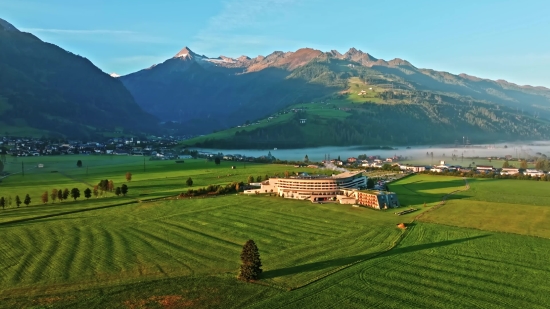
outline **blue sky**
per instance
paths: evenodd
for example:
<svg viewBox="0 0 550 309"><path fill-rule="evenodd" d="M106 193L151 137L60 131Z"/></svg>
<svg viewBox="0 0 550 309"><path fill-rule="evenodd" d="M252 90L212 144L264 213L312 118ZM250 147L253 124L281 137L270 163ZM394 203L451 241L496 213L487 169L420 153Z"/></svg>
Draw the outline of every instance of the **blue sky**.
<svg viewBox="0 0 550 309"><path fill-rule="evenodd" d="M177 53L183 46L189 46L193 51L212 57L222 55L236 57L244 54L249 56L266 55L276 50L293 51L302 47L310 47L326 51L335 49L343 53L353 46L381 59L403 58L418 67L458 73L466 73L484 78L503 79L520 84L540 85L550 87L550 16L550 0L509 1L505 0L464 0L460 1L420 0L353 1L348 0L236 0L170 1L166 0L144 1L0 0L0 16L21 30L31 32L43 40L54 44L88 58L104 71L127 74L163 61Z"/></svg>

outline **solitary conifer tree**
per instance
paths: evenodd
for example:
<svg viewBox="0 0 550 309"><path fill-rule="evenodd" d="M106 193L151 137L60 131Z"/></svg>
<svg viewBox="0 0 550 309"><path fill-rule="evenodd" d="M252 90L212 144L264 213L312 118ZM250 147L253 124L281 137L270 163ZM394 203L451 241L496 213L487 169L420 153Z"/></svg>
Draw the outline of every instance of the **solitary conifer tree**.
<svg viewBox="0 0 550 309"><path fill-rule="evenodd" d="M241 264L238 279L244 281L249 281L258 280L262 272L261 265L262 267L259 251L254 241L252 240L248 240L243 247L240 258L241 258Z"/></svg>

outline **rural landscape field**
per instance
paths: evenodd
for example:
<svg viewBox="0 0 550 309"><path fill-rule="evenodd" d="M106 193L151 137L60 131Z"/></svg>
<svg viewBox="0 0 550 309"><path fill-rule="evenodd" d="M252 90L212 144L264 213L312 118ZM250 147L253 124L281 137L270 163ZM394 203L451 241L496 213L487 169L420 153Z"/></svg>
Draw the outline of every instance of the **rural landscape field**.
<svg viewBox="0 0 550 309"><path fill-rule="evenodd" d="M341 307L493 307L544 308L550 305L547 256L550 252L546 183L421 175L408 176L389 185L398 194L403 207L419 209L405 216L396 216L392 210L379 211L347 205L290 200L268 195L227 195L212 197L177 198L178 194L189 189L184 181L190 177L194 180L192 188L243 181L248 177L309 170L286 165L242 163L232 169L228 161L219 165L199 159L177 164L172 161L145 161L141 157L68 156L46 158L24 158L25 174L14 174L2 180L1 196L30 194L32 202L29 206L9 207L0 211L0 229L4 240L0 245L0 306L4 308L137 308L192 307L314 308L324 304ZM129 193L124 197L105 192L103 197L42 203L39 197L43 191L76 186L83 190L103 179L113 179L116 185L127 183ZM244 283L236 280L240 250L247 239L253 239L259 247L264 271L258 283ZM495 194L512 188L530 198L514 194ZM7 165L7 169L20 169L19 162ZM396 227L402 222L409 226L405 231ZM127 172L133 173L130 182L124 178ZM82 160L84 166L76 167L76 159ZM39 162L44 168L31 168Z"/></svg>
<svg viewBox="0 0 550 309"><path fill-rule="evenodd" d="M526 0L519 5L510 1L400 1L397 6L380 1L228 0L188 1L129 1L4 0L0 2L0 309L30 309L331 308L539 308L550 309L550 81L549 0Z"/></svg>

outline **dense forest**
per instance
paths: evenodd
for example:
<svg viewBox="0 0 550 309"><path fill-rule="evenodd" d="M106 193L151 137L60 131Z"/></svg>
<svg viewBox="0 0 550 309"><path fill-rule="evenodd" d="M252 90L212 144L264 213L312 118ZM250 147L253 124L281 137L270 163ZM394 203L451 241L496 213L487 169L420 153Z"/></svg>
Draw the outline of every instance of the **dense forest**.
<svg viewBox="0 0 550 309"><path fill-rule="evenodd" d="M203 147L234 148L285 148L357 145L389 145L452 144L466 136L474 137L476 143L486 143L501 140L527 139L548 139L550 135L550 126L548 122L519 114L515 110L486 102L457 99L449 96L437 95L427 92L415 92L412 97L417 104L379 104L369 103L357 104L355 108L349 110L350 115L344 119L324 118L316 114L303 111L297 113L287 122L248 131L237 131L232 138L206 140L196 145ZM307 118L307 124L300 124L299 119Z"/></svg>

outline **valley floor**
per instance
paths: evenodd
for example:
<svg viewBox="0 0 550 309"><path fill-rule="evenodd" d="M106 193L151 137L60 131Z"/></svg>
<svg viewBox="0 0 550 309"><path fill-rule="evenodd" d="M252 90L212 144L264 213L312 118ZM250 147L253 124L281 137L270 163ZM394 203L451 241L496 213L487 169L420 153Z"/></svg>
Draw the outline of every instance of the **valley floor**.
<svg viewBox="0 0 550 309"><path fill-rule="evenodd" d="M397 217L393 210L381 211L336 204L315 204L269 196L223 196L212 198L171 199L146 202L139 194L157 197L156 191L182 190L183 181L190 175L201 183L229 174L227 167L198 162L175 168L173 163L159 162L139 177L134 194L122 199L111 197L100 199L7 209L0 213L0 230L3 240L0 244L0 307L7 308L232 308L316 308L320 307L419 308L546 308L550 306L550 265L547 258L550 253L550 234L547 229L550 200L546 196L548 183L510 180L468 179L469 189L462 178L423 175L406 177L390 185L391 190L397 192L404 208L415 207L418 211ZM264 270L262 279L256 284L236 281L240 250L247 239L253 239L259 248ZM94 183L103 177L65 168L59 163L57 167L73 176L65 179L54 172L57 182L81 180ZM247 170L260 175L290 168L285 166L251 165ZM33 184L44 186L52 178L38 171ZM136 166L130 161L113 172L113 176ZM22 183L16 178L2 182L4 188ZM401 222L410 223L403 231L395 226ZM444 197L448 199L445 205L438 207ZM105 168L101 173L114 170Z"/></svg>

